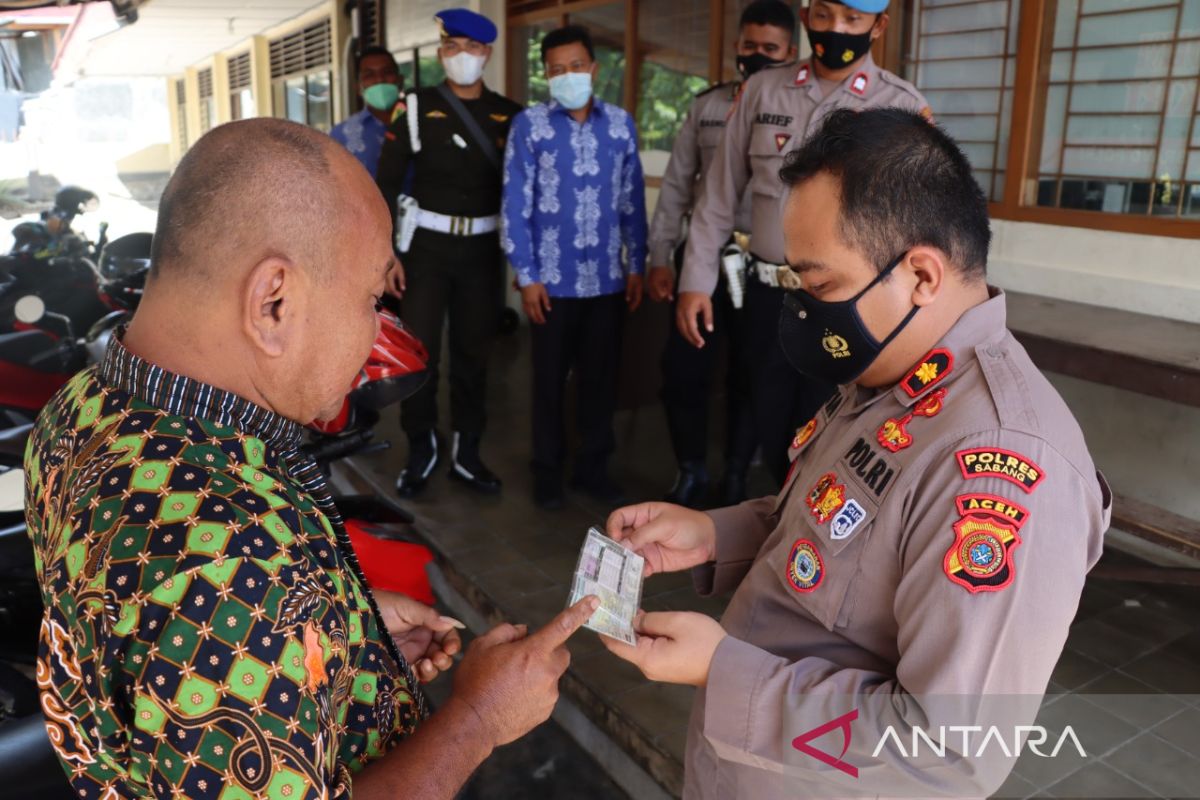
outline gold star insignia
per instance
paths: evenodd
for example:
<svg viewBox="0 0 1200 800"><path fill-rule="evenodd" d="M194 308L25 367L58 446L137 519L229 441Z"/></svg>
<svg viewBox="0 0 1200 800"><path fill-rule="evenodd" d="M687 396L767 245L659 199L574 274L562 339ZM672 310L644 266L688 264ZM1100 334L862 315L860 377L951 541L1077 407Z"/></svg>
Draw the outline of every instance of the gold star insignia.
<svg viewBox="0 0 1200 800"><path fill-rule="evenodd" d="M927 385L938 376L939 372L938 366L931 362L925 362L917 369L915 375L923 384Z"/></svg>

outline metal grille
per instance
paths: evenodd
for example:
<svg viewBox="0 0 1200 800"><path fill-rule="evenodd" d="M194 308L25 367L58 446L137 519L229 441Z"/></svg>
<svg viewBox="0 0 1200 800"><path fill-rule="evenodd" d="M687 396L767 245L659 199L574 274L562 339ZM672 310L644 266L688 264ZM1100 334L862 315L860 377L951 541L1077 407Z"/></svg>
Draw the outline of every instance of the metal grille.
<svg viewBox="0 0 1200 800"><path fill-rule="evenodd" d="M973 165L977 179L991 201L1000 201L1003 192L1016 63L1017 29L1021 0L908 0L906 4L903 73L925 96L937 121L957 139Z"/></svg>
<svg viewBox="0 0 1200 800"><path fill-rule="evenodd" d="M301 30L273 40L269 44L271 77L274 79L330 65L332 61L331 38L331 23L329 19L325 19Z"/></svg>
<svg viewBox="0 0 1200 800"><path fill-rule="evenodd" d="M383 32L383 13L382 0L360 0L359 5L360 47L384 45Z"/></svg>
<svg viewBox="0 0 1200 800"><path fill-rule="evenodd" d="M1197 86L1200 76L1200 16L1196 0L1128 0L1120 4L1105 0L1061 0L1056 4L1049 53L1048 79L1039 88L1044 118L1038 174L1037 205L1162 216L1200 216L1200 142L1196 142Z"/></svg>
<svg viewBox="0 0 1200 800"><path fill-rule="evenodd" d="M186 112L186 88L184 79L177 79L174 84L175 101L177 112L177 132L180 143L181 152L185 151L189 148Z"/></svg>
<svg viewBox="0 0 1200 800"><path fill-rule="evenodd" d="M246 52L228 59L229 87L232 92L249 87L252 79L250 53Z"/></svg>

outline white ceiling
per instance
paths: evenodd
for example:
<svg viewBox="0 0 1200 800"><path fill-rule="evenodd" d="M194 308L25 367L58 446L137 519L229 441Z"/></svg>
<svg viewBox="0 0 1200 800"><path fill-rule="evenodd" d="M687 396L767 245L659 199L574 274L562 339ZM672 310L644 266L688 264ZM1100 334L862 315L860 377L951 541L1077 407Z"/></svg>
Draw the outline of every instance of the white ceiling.
<svg viewBox="0 0 1200 800"><path fill-rule="evenodd" d="M79 50L71 60L71 67L79 74L89 76L165 76L177 73L215 52L232 47L251 36L298 16L322 4L316 0L148 0L138 8L138 22L115 30L110 14L103 20L89 20L81 27L82 41L71 43L71 50ZM93 16L95 6L90 4L88 14Z"/></svg>

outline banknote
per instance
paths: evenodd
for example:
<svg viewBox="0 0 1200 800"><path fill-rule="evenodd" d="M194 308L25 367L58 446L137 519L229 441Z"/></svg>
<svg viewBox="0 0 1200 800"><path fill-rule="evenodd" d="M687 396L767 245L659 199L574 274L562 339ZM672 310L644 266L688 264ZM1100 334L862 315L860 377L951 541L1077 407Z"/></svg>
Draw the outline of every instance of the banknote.
<svg viewBox="0 0 1200 800"><path fill-rule="evenodd" d="M608 537L598 528L592 527L588 532L579 556L573 580L569 604L573 604L583 597L594 593L600 600L600 605L584 626L598 633L632 645L637 644L632 622L640 606L644 559Z"/></svg>

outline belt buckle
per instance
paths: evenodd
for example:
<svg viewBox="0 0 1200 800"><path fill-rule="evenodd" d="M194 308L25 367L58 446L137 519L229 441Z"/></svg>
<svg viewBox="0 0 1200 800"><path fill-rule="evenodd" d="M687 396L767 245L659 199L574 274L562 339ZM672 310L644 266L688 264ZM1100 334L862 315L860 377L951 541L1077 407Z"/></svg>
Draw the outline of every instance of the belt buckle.
<svg viewBox="0 0 1200 800"><path fill-rule="evenodd" d="M456 235L464 237L469 236L471 232L472 222L471 218L463 216L457 216L453 218L453 231Z"/></svg>

